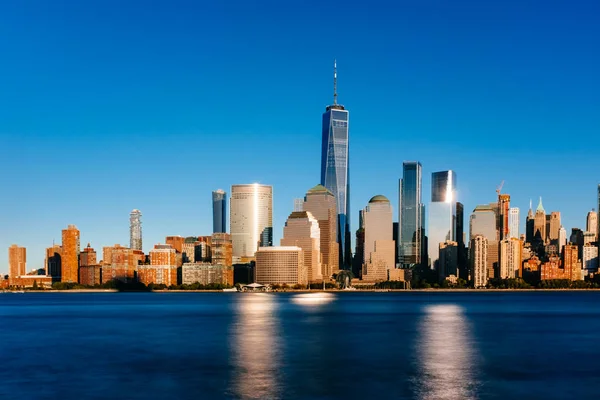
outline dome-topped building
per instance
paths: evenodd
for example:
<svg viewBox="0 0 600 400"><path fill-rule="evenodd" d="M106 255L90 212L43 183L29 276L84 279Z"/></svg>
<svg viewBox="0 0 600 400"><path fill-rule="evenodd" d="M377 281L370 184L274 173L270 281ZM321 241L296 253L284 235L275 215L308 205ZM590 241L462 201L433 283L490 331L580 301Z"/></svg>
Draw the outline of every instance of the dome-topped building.
<svg viewBox="0 0 600 400"><path fill-rule="evenodd" d="M385 203L389 203L389 201L385 196L381 195L375 195L377 196L373 196L369 201L369 203L380 203L378 202Z"/></svg>

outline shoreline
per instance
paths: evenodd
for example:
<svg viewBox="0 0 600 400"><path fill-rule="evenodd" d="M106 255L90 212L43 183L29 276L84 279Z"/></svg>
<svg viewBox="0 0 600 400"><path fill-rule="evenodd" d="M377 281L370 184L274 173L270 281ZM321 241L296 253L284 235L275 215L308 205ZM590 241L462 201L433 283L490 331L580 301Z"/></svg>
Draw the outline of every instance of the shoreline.
<svg viewBox="0 0 600 400"><path fill-rule="evenodd" d="M225 292L221 290L164 290L142 291L138 292L134 291L126 291L120 292L115 289L82 289L60 290L43 290L5 291L0 293L14 293L18 294L27 293L160 293L164 294L173 293L272 293L375 293L379 294L384 293L487 293L518 292L575 292L600 291L600 288L583 288L579 289L575 288L560 289L556 288L540 289L530 288L532 289L466 289L413 289L409 290L399 289L349 290L332 289L328 290L315 289L309 290L304 289L300 290L271 291L267 292Z"/></svg>

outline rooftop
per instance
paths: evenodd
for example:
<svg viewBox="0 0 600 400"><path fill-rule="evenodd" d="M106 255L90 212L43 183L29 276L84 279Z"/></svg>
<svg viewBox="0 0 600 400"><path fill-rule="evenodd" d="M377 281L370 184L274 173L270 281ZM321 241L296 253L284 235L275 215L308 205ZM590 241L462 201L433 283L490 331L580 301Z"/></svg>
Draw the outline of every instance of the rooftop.
<svg viewBox="0 0 600 400"><path fill-rule="evenodd" d="M370 199L369 203L389 203L389 201L385 196L381 195L378 195L374 196Z"/></svg>

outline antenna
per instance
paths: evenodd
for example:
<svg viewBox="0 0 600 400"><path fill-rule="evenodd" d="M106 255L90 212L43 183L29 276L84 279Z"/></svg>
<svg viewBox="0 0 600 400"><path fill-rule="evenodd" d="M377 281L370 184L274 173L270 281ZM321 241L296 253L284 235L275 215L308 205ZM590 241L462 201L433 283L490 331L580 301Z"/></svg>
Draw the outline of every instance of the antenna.
<svg viewBox="0 0 600 400"><path fill-rule="evenodd" d="M532 207L532 200L530 197L530 203L529 208L531 211Z"/></svg>
<svg viewBox="0 0 600 400"><path fill-rule="evenodd" d="M337 105L337 64L335 58L334 61L334 105Z"/></svg>

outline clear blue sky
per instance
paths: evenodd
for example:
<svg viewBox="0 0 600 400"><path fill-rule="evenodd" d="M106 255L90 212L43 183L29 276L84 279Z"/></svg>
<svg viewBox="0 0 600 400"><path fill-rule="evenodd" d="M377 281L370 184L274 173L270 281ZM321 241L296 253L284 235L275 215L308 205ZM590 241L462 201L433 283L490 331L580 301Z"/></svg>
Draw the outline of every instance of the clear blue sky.
<svg viewBox="0 0 600 400"><path fill-rule="evenodd" d="M458 177L459 197L469 214L476 204L495 201L495 187L505 179L504 191L522 211L521 230L530 198L543 197L546 211L561 210L565 228L584 227L586 214L594 206L598 181L600 114L600 3L596 1L431 1L295 2L65 1L20 1L0 2L0 272L7 272L7 247L13 242L28 248L28 269L43 266L44 248L61 239L61 229L73 223L82 231L82 246L89 241L101 254L102 245L129 244L128 214L134 207L143 211L144 251L168 235L199 235L211 233L211 191L238 183L260 182L274 185L274 231L277 244L286 218L293 208L293 201L320 180L321 113L332 100L332 63L337 57L339 101L350 110L350 140L352 229L357 228L357 213L375 193L389 196L397 213L398 180L404 159L423 162L425 202L429 201L431 172L454 168Z"/></svg>

